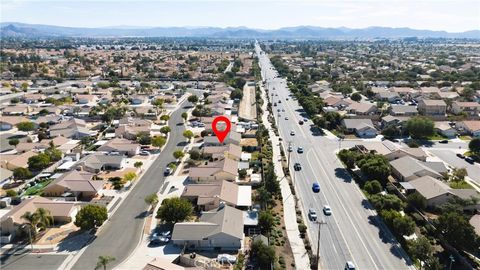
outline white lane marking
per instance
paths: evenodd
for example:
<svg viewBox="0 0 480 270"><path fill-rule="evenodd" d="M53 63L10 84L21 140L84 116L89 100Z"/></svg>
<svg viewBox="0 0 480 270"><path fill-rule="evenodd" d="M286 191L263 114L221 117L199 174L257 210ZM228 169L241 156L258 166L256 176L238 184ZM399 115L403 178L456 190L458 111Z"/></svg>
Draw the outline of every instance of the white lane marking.
<svg viewBox="0 0 480 270"><path fill-rule="evenodd" d="M379 269L373 258L368 250L368 249L360 235L353 221L350 216L351 215L346 215L358 237L373 264L374 264L375 268L375 269ZM348 213L345 207L342 202L338 193L330 181L327 181L329 185L334 192L334 193L337 198L339 203L343 209L344 213ZM317 155L315 151L313 151L314 156L320 166L319 166L322 171L326 177L330 180L329 176L328 175L323 167L323 165ZM309 154L312 149L311 148L308 152L308 154Z"/></svg>

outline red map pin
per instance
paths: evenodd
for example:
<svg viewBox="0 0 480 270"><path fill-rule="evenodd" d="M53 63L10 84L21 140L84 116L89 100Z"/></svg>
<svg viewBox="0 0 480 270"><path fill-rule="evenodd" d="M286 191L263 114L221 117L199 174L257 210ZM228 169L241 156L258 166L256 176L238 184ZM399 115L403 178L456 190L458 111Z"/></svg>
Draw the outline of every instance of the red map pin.
<svg viewBox="0 0 480 270"><path fill-rule="evenodd" d="M223 143L224 140L230 131L231 126L231 122L230 121L227 117L223 116L219 116L215 118L212 123L212 129L220 143ZM219 130L217 129L217 125L220 121L221 122L225 123L226 126L224 130Z"/></svg>

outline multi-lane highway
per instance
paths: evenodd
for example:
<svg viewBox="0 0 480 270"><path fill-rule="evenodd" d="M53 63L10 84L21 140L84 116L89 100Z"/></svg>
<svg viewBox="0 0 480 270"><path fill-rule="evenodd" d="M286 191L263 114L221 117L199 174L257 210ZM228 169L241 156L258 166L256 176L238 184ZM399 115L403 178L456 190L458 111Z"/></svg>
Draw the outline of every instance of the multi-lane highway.
<svg viewBox="0 0 480 270"><path fill-rule="evenodd" d="M256 50L262 72L262 77L266 82L266 87L269 91L271 103L278 103L273 109L280 135L283 139L284 149L288 148L289 143L294 147L291 156L290 168L294 175L294 182L305 216L310 208L315 208L320 219L327 223L321 226L320 247L320 269L343 269L347 260L354 262L358 269L402 269L413 268L411 261L368 202L363 194L347 172L343 168L335 153L339 146L338 141L321 136L314 136L310 130L311 120L302 125L298 123L305 118L302 114L302 109L298 102L291 98L285 79L279 78L267 55L263 53L257 43ZM314 252L317 250L317 238L319 226L314 222L306 220ZM334 213L330 216L325 216L322 211L323 205L329 205ZM321 188L319 193L313 193L311 185L315 182L319 182ZM300 171L295 172L292 165L297 161L303 166ZM297 153L297 147L303 147L304 153ZM292 130L295 135L291 135Z"/></svg>

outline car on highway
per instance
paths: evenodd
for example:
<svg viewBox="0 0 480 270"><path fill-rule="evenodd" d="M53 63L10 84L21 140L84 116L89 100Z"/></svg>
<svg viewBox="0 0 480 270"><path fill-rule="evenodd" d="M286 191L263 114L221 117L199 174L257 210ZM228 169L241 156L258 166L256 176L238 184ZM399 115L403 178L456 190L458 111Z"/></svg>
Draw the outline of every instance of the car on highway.
<svg viewBox="0 0 480 270"><path fill-rule="evenodd" d="M285 120L289 120L289 118L287 117L285 117Z"/></svg>
<svg viewBox="0 0 480 270"><path fill-rule="evenodd" d="M354 263L351 261L347 261L345 265L345 266L344 270L354 270L356 269Z"/></svg>
<svg viewBox="0 0 480 270"><path fill-rule="evenodd" d="M332 214L332 211L330 206L328 205L324 205L323 210L324 214L328 216Z"/></svg>
<svg viewBox="0 0 480 270"><path fill-rule="evenodd" d="M312 191L315 193L319 193L320 189L320 187L319 183L315 182L316 183L313 183L312 187Z"/></svg>
<svg viewBox="0 0 480 270"><path fill-rule="evenodd" d="M308 211L308 216L311 221L316 221L317 219L317 214L315 209L311 208Z"/></svg>
<svg viewBox="0 0 480 270"><path fill-rule="evenodd" d="M292 129L290 133L291 136L295 136L295 133Z"/></svg>
<svg viewBox="0 0 480 270"><path fill-rule="evenodd" d="M277 109L277 112L281 112L281 109Z"/></svg>
<svg viewBox="0 0 480 270"><path fill-rule="evenodd" d="M465 159L465 156L463 154L457 153L456 156L462 159Z"/></svg>
<svg viewBox="0 0 480 270"><path fill-rule="evenodd" d="M164 171L164 176L169 176L170 175L172 171L170 167L166 167Z"/></svg>
<svg viewBox="0 0 480 270"><path fill-rule="evenodd" d="M279 104L282 103L280 99L278 102ZM278 96L278 95L277 94L277 96Z"/></svg>
<svg viewBox="0 0 480 270"><path fill-rule="evenodd" d="M282 109L282 112L285 112L285 109Z"/></svg>
<svg viewBox="0 0 480 270"><path fill-rule="evenodd" d="M277 106L277 102L276 104L275 102L273 106Z"/></svg>
<svg viewBox="0 0 480 270"><path fill-rule="evenodd" d="M441 144L448 144L448 140L442 140L438 142Z"/></svg>
<svg viewBox="0 0 480 270"><path fill-rule="evenodd" d="M288 152L292 152L293 151L293 147L290 145L288 148Z"/></svg>
<svg viewBox="0 0 480 270"><path fill-rule="evenodd" d="M300 120L299 119L299 124L302 125L304 124L304 121Z"/></svg>
<svg viewBox="0 0 480 270"><path fill-rule="evenodd" d="M300 171L302 168L300 163L295 163L294 166L294 170L296 171Z"/></svg>
<svg viewBox="0 0 480 270"><path fill-rule="evenodd" d="M303 147L298 147L297 149L297 153L303 153L304 151Z"/></svg>

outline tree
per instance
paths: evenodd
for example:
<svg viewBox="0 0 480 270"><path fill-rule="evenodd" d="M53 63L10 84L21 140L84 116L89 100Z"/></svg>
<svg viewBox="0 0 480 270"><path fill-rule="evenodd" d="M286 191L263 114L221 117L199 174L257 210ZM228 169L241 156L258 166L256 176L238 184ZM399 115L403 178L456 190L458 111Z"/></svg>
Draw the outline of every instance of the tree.
<svg viewBox="0 0 480 270"><path fill-rule="evenodd" d="M427 200L418 192L414 192L414 193L407 195L407 202L411 205L415 207L420 210L422 210L426 209L427 205Z"/></svg>
<svg viewBox="0 0 480 270"><path fill-rule="evenodd" d="M79 211L76 216L75 225L79 227L84 230L88 230L96 228L101 226L107 219L108 215L106 207L98 205L88 204Z"/></svg>
<svg viewBox="0 0 480 270"><path fill-rule="evenodd" d="M420 139L425 138L434 134L434 122L428 118L419 116L412 118L408 120L406 124L406 128L410 136L415 139Z"/></svg>
<svg viewBox="0 0 480 270"><path fill-rule="evenodd" d="M152 145L153 146L161 148L162 147L166 144L166 138L165 138L161 136L154 136L152 139L151 143Z"/></svg>
<svg viewBox="0 0 480 270"><path fill-rule="evenodd" d="M113 261L115 261L115 258L110 256L99 256L98 259L97 266L96 264L95 270L99 269L100 268L104 268L102 269L106 270L107 264Z"/></svg>
<svg viewBox="0 0 480 270"><path fill-rule="evenodd" d="M270 269L272 265L276 258L274 247L265 245L262 241L257 240L252 243L252 247L251 248L254 255L253 257L257 259L258 261L258 265L259 269Z"/></svg>
<svg viewBox="0 0 480 270"><path fill-rule="evenodd" d="M243 91L239 89L235 89L235 90L231 92L230 97L232 99L242 99L243 97Z"/></svg>
<svg viewBox="0 0 480 270"><path fill-rule="evenodd" d="M11 139L8 141L9 145L16 147L19 143L19 139L14 138L12 139Z"/></svg>
<svg viewBox="0 0 480 270"><path fill-rule="evenodd" d="M437 227L438 231L442 233L446 240L453 246L460 250L464 250L475 251L479 247L480 242L477 236L476 236L474 228L462 214L455 212L449 212L441 215L437 220Z"/></svg>
<svg viewBox="0 0 480 270"><path fill-rule="evenodd" d="M274 217L270 211L261 211L259 215L258 222L258 224L262 231L263 232L268 234L274 225L275 223Z"/></svg>
<svg viewBox="0 0 480 270"><path fill-rule="evenodd" d="M143 164L143 162L139 161L138 161L134 163L134 167L136 168L140 168Z"/></svg>
<svg viewBox="0 0 480 270"><path fill-rule="evenodd" d="M189 130L185 130L183 133L183 135L186 139L187 137L187 139L189 142L194 135L193 132Z"/></svg>
<svg viewBox="0 0 480 270"><path fill-rule="evenodd" d="M185 120L183 121L187 121L188 117L188 116L187 112L183 112L181 115L181 117Z"/></svg>
<svg viewBox="0 0 480 270"><path fill-rule="evenodd" d="M160 131L162 133L166 135L170 132L171 132L171 128L169 126L165 126L161 128Z"/></svg>
<svg viewBox="0 0 480 270"><path fill-rule="evenodd" d="M50 212L50 211L44 208L38 208L35 212L34 214L37 215L38 219L38 226L44 229L47 227L52 225L53 223L53 217Z"/></svg>
<svg viewBox="0 0 480 270"><path fill-rule="evenodd" d="M184 157L185 154L184 153L182 150L177 150L173 152L173 155L175 159L179 159Z"/></svg>
<svg viewBox="0 0 480 270"><path fill-rule="evenodd" d="M160 120L164 121L168 121L170 118L170 116L168 115L162 115L160 118Z"/></svg>
<svg viewBox="0 0 480 270"><path fill-rule="evenodd" d="M381 194L375 194L370 196L370 200L373 206L377 209L381 211L382 210L395 210L399 211L404 209L404 203L401 199L394 195L390 194L383 195Z"/></svg>
<svg viewBox="0 0 480 270"><path fill-rule="evenodd" d="M399 211L393 210L383 210L379 212L381 213L380 214L383 218L384 219L386 224L398 235L410 235L414 232L415 226L415 222L408 216L402 216Z"/></svg>
<svg viewBox="0 0 480 270"><path fill-rule="evenodd" d="M45 153L40 153L40 154L33 156L28 159L28 166L29 170L34 171L39 171L45 168L49 165L50 161L50 156Z"/></svg>
<svg viewBox="0 0 480 270"><path fill-rule="evenodd" d="M192 95L187 98L188 102L190 102L194 104L196 104L198 101L198 97L196 95Z"/></svg>
<svg viewBox="0 0 480 270"><path fill-rule="evenodd" d="M54 162L60 160L62 157L63 153L59 150L54 147L50 147L43 152L48 155L50 159L50 162Z"/></svg>
<svg viewBox="0 0 480 270"><path fill-rule="evenodd" d="M415 240L411 241L410 242L409 248L410 252L415 259L425 262L431 257L434 250L429 241L427 237L421 236Z"/></svg>
<svg viewBox="0 0 480 270"><path fill-rule="evenodd" d="M9 197L14 197L18 196L18 194L15 190L11 189L7 190L6 191L6 196Z"/></svg>
<svg viewBox="0 0 480 270"><path fill-rule="evenodd" d="M168 198L163 200L162 203L157 212L156 218L160 219L167 223L175 223L180 222L185 220L192 214L193 210L191 203L187 200L182 198L175 197L173 198Z"/></svg>
<svg viewBox="0 0 480 270"><path fill-rule="evenodd" d="M356 155L355 152L346 149L342 149L338 154L339 158L345 165L348 169L353 169L355 166Z"/></svg>
<svg viewBox="0 0 480 270"><path fill-rule="evenodd" d="M381 192L382 190L382 186L380 182L376 180L371 180L373 181L367 181L364 186L364 189L367 193L372 194L376 194Z"/></svg>
<svg viewBox="0 0 480 270"><path fill-rule="evenodd" d="M247 174L247 170L246 169L242 169L240 170L239 171L239 175L240 179L245 179L245 178Z"/></svg>
<svg viewBox="0 0 480 270"><path fill-rule="evenodd" d="M454 168L452 172L451 176L449 180L455 182L460 182L465 180L465 178L468 174L466 168Z"/></svg>
<svg viewBox="0 0 480 270"><path fill-rule="evenodd" d="M401 135L401 132L399 128L394 125L390 125L388 126L382 130L381 134L385 136L385 138L390 139L397 137Z"/></svg>
<svg viewBox="0 0 480 270"><path fill-rule="evenodd" d="M137 138L137 142L142 145L148 145L152 143L152 139L149 133L150 132L141 131L143 132L139 132L136 136Z"/></svg>
<svg viewBox="0 0 480 270"><path fill-rule="evenodd" d="M391 168L389 163L383 156L379 155L367 155L367 156L358 161L357 164L360 168L363 174L369 179L374 179L379 181L385 185L387 181L387 179L391 172Z"/></svg>
<svg viewBox="0 0 480 270"><path fill-rule="evenodd" d="M354 101L355 101L359 102L362 98L362 96L357 92L356 92L352 94L350 98Z"/></svg>
<svg viewBox="0 0 480 270"><path fill-rule="evenodd" d="M136 173L132 172L129 172L125 174L123 178L123 179L125 182L132 181L137 177Z"/></svg>
<svg viewBox="0 0 480 270"><path fill-rule="evenodd" d="M21 122L16 125L17 128L21 131L27 132L31 131L35 129L35 125L34 123L29 121L24 121L26 122Z"/></svg>
<svg viewBox="0 0 480 270"><path fill-rule="evenodd" d="M444 265L440 263L440 261L438 257L431 256L431 257L426 260L426 264L425 269L428 270L444 270L445 268L445 266Z"/></svg>
<svg viewBox="0 0 480 270"><path fill-rule="evenodd" d="M20 168L15 168L13 171L13 175L15 179L23 180L24 179L28 179L32 177L32 174L28 168L18 167Z"/></svg>
<svg viewBox="0 0 480 270"><path fill-rule="evenodd" d="M146 203L152 207L158 203L159 201L158 195L155 193L153 193L145 197L145 203Z"/></svg>
<svg viewBox="0 0 480 270"><path fill-rule="evenodd" d="M480 137L475 137L477 138L473 138L469 143L469 145L468 145L471 152L478 155L480 154Z"/></svg>
<svg viewBox="0 0 480 270"><path fill-rule="evenodd" d="M201 153L197 150L193 149L189 151L190 158L194 160L199 160L201 157Z"/></svg>
<svg viewBox="0 0 480 270"><path fill-rule="evenodd" d="M257 199L265 210L266 209L274 202L274 201L271 193L266 190L263 186L257 189L256 201Z"/></svg>

